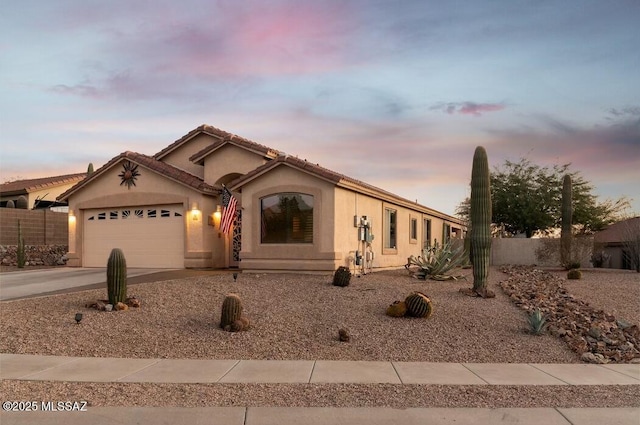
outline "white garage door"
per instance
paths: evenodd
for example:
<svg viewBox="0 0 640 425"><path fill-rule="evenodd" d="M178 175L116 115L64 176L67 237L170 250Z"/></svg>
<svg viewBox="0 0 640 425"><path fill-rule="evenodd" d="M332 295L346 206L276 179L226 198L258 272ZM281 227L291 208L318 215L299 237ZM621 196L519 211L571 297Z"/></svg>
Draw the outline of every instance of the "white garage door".
<svg viewBox="0 0 640 425"><path fill-rule="evenodd" d="M182 205L158 205L153 206L107 209L96 209L86 210L84 214L83 266L88 267L105 267L110 253L113 248L119 248L123 250L128 267L159 268L184 268L184 210Z"/></svg>

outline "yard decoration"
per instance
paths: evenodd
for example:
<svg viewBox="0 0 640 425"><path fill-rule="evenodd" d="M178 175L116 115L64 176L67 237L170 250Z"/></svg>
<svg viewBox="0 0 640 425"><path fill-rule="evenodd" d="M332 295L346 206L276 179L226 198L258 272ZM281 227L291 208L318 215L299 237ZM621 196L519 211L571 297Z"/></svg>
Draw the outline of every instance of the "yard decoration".
<svg viewBox="0 0 640 425"><path fill-rule="evenodd" d="M123 251L118 248L113 248L108 259L107 266L107 282L108 298L109 304L114 306L120 303L124 303L127 298L127 271L126 260Z"/></svg>
<svg viewBox="0 0 640 425"><path fill-rule="evenodd" d="M428 318L432 315L433 311L433 306L430 298L426 295L420 292L414 292L408 296L405 300L407 311L407 315L414 317L423 318Z"/></svg>
<svg viewBox="0 0 640 425"><path fill-rule="evenodd" d="M572 232L572 181L571 176L567 174L563 179L561 218L561 247L560 251L561 257L561 265L566 268L570 268L571 258Z"/></svg>
<svg viewBox="0 0 640 425"><path fill-rule="evenodd" d="M335 271L333 278L333 286L345 287L350 284L351 273L347 267L341 266Z"/></svg>
<svg viewBox="0 0 640 425"><path fill-rule="evenodd" d="M491 247L491 233L490 229L492 213L490 186L490 175L486 150L481 146L477 146L474 154L472 168L470 205L471 226L470 237L471 253L473 268L473 287L469 289L461 289L460 291L467 295L485 298L495 298L495 293L487 288Z"/></svg>

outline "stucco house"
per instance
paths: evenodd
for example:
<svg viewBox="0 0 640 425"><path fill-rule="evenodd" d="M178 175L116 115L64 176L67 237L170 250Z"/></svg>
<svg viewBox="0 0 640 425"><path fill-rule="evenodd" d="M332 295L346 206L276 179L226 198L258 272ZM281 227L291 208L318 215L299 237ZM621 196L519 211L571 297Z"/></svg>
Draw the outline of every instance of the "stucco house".
<svg viewBox="0 0 640 425"><path fill-rule="evenodd" d="M201 125L153 156L132 152L121 153L58 198L69 203L69 266L104 267L110 251L115 247L123 249L129 266L170 268L231 267L254 271L295 271L304 272L333 271L339 266L348 266L355 271L366 272L373 269L404 266L409 256L419 254L425 244L453 237L462 238L465 230L462 222L456 218L403 198L373 186L208 125ZM238 202L230 232L221 231L221 217L225 210L225 190Z"/></svg>
<svg viewBox="0 0 640 425"><path fill-rule="evenodd" d="M21 195L27 199L27 209L34 209L55 205L56 198L86 177L86 173L76 173L64 175L48 177L29 179L22 179L0 184L0 206L4 207L8 201L13 201L15 205Z"/></svg>
<svg viewBox="0 0 640 425"><path fill-rule="evenodd" d="M596 233L594 237L594 246L596 251L606 254L607 261L602 265L607 268L630 269L640 271L640 216L631 218L612 224L605 229Z"/></svg>

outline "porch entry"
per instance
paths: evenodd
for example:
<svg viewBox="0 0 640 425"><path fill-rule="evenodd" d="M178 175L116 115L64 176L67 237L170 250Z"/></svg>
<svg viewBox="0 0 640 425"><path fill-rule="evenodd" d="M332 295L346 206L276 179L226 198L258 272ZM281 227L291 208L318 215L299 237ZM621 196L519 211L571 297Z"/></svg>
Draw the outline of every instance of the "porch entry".
<svg viewBox="0 0 640 425"><path fill-rule="evenodd" d="M232 229L229 234L229 267L234 268L239 267L241 246L241 237L242 217L242 213L241 209L237 209L232 226Z"/></svg>

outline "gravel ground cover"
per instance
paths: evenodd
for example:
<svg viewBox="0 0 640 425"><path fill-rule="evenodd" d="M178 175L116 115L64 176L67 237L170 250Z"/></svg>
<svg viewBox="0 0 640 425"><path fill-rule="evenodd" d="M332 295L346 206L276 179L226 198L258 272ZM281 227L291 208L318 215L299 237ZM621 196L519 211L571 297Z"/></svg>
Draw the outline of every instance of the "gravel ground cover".
<svg viewBox="0 0 640 425"><path fill-rule="evenodd" d="M443 282L414 280L403 270L380 272L352 280L350 287L332 287L330 275L241 274L235 284L230 275L203 276L135 285L128 291L142 300L141 308L118 312L102 312L85 308L85 304L105 298L106 289L0 303L0 352L79 356L158 358L373 360L400 361L542 363L580 363L580 358L560 339L550 335L534 336L527 333L527 315L513 304L495 284L506 276L492 267L490 287L497 293L494 299L470 298L459 293L459 289L470 287L472 279ZM302 406L479 407L619 407L640 405L640 386L488 386L308 384L155 384L40 382L3 380L0 384L2 400L59 399L87 400L94 406ZM636 273L616 272L592 272L579 281L567 282L567 288L593 305L612 310L629 321L639 321L640 282ZM395 300L402 299L412 291L423 291L435 301L435 313L429 320L386 317L385 308ZM228 333L218 328L221 303L227 292L240 294L253 325L248 332ZM352 337L348 344L338 341L338 328L347 327ZM77 311L85 315L80 326L73 319Z"/></svg>
<svg viewBox="0 0 640 425"><path fill-rule="evenodd" d="M472 277L467 281L423 281L410 278L404 270L377 272L360 278L353 277L351 285L344 288L332 286L330 275L259 274L241 274L235 284L230 275L217 275L135 285L128 292L141 300L142 307L121 312L103 312L86 308L86 304L106 297L106 290L97 290L3 303L0 315L0 352L49 355L153 358L384 360L389 361L474 362L526 362L577 363L581 360L560 340L550 335L535 337L526 333L527 317L497 287L495 299L470 298L459 293L459 289L471 286ZM385 308L395 300L402 300L413 291L423 291L434 300L435 312L430 319L392 318L385 315ZM219 330L220 310L224 295L237 292L243 301L246 314L251 319L251 328L248 332L230 333ZM338 329L347 327L352 341L345 343L338 341ZM76 312L83 312L82 324L77 325L73 319ZM502 274L494 270L492 280L500 279Z"/></svg>

